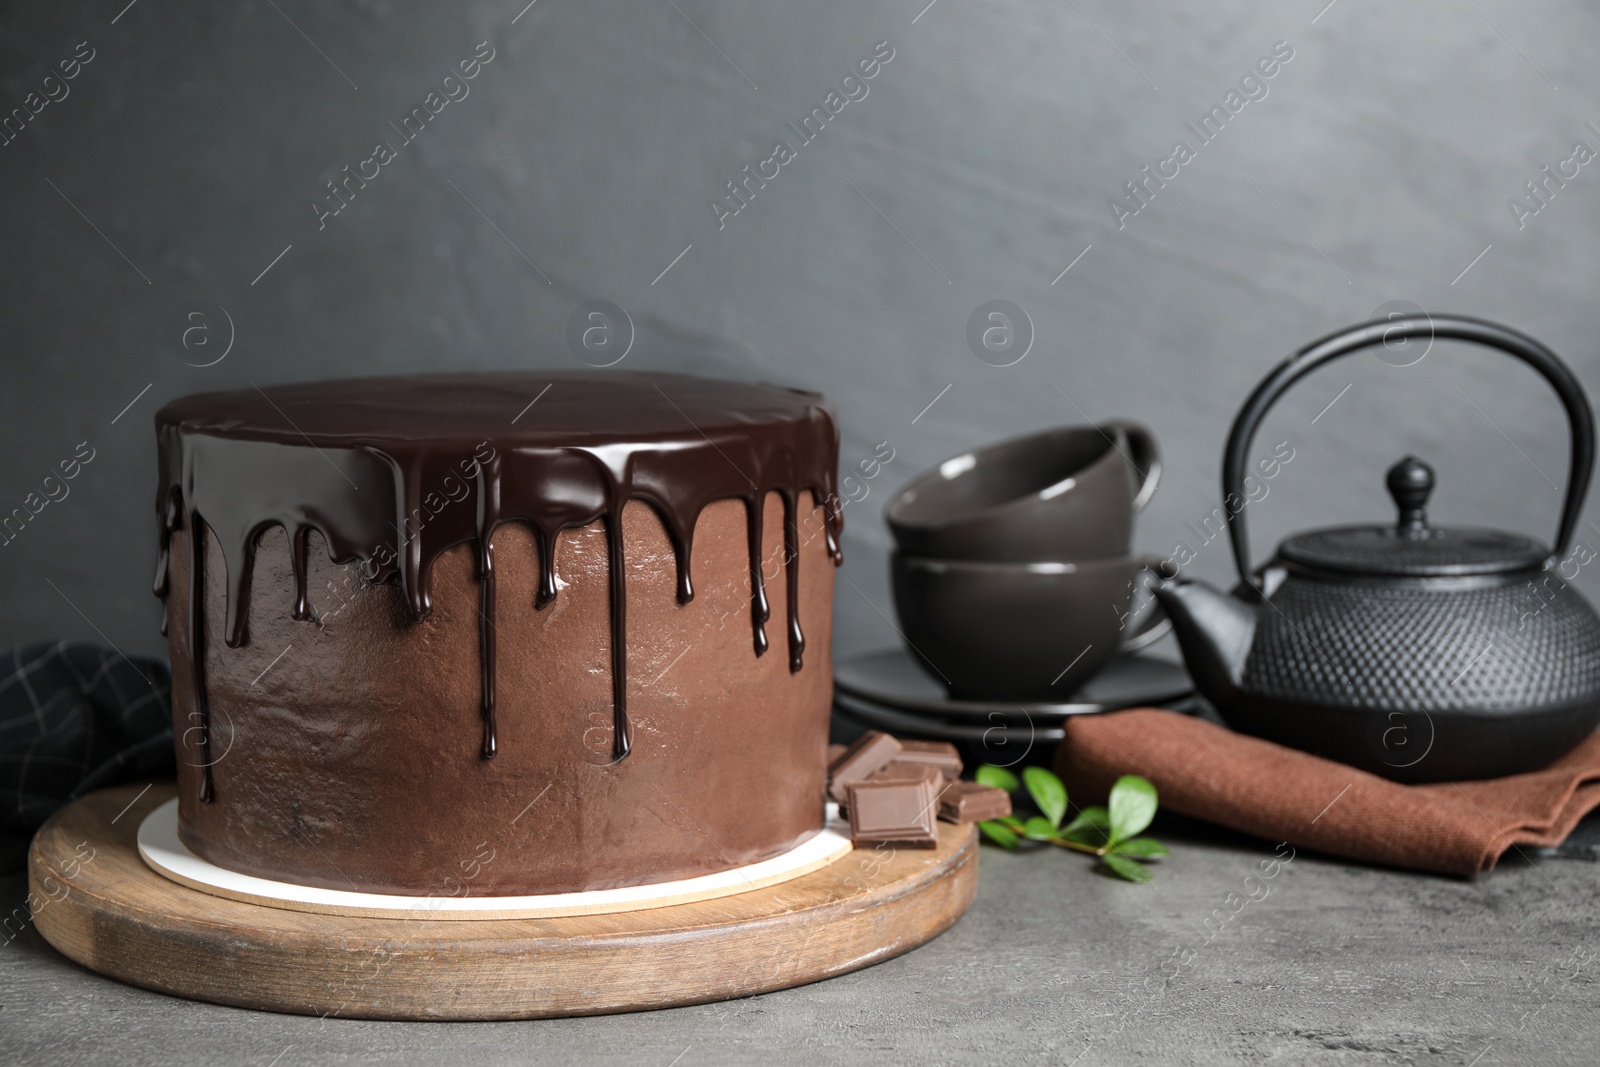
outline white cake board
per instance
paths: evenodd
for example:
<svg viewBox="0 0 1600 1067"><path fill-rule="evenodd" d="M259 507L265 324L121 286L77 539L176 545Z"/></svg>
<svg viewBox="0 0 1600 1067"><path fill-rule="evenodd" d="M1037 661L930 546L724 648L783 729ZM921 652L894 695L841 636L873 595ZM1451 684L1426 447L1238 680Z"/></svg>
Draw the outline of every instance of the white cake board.
<svg viewBox="0 0 1600 1067"><path fill-rule="evenodd" d="M410 896L307 887L244 874L220 867L193 854L178 836L178 800L174 798L154 809L140 825L137 837L138 852L151 869L179 884L223 898L296 911L369 917L473 920L533 918L606 914L656 908L735 895L794 879L833 863L853 850L847 823L840 820L836 804L827 804L825 829L784 854L730 870L687 879L622 888L538 895L502 896Z"/></svg>

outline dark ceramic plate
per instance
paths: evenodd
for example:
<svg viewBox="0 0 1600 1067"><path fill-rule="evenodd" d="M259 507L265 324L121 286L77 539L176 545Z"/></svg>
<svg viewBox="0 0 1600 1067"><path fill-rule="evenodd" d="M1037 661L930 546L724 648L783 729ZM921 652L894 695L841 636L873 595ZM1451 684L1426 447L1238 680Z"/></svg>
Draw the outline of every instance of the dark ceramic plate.
<svg viewBox="0 0 1600 1067"><path fill-rule="evenodd" d="M1070 715L1094 714L1136 706L1169 706L1192 695L1194 686L1182 664L1152 656L1135 654L1119 655L1062 703L952 700L943 686L931 678L903 647L846 657L835 664L836 701L859 718L858 708L881 717L887 715L930 726L930 718L952 728L982 731L999 716L1020 722L1055 723Z"/></svg>
<svg viewBox="0 0 1600 1067"><path fill-rule="evenodd" d="M969 751L1016 744L1025 750L1035 745L1055 745L1064 738L1064 730L1060 719L1031 721L1019 715L1013 716L996 714L993 722L953 722L855 699L840 691L835 691L835 711L860 727L883 730L898 737L952 742L962 745ZM984 757L977 762L1010 762Z"/></svg>
<svg viewBox="0 0 1600 1067"><path fill-rule="evenodd" d="M991 710L989 721L949 721L859 700L836 690L834 706L838 717L857 729L833 739L848 742L861 729L883 730L904 739L922 739L952 742L962 746L970 763L996 763L1009 766L1035 752L1046 754L1064 738L1064 719L1034 718L1018 711L1009 714ZM1168 709L1186 714L1199 712L1199 699L1193 695L1162 703Z"/></svg>

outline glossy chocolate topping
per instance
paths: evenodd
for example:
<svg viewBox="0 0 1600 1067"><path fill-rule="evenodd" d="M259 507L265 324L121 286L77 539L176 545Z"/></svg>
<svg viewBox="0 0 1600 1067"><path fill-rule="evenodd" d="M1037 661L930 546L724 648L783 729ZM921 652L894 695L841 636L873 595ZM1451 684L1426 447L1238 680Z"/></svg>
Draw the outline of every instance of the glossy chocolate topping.
<svg viewBox="0 0 1600 1067"><path fill-rule="evenodd" d="M536 532L542 565L535 610L556 599L555 543L560 532L603 519L608 535L614 758L629 753L626 693L626 594L619 521L626 502L640 500L658 512L674 550L679 603L695 595L689 565L696 519L711 501L736 497L746 502L754 653L766 652L769 611L759 559L765 498L775 491L783 504L789 670L801 670L805 641L798 616L798 495L805 490L822 503L828 553L838 563L837 428L820 395L771 385L723 382L666 374L534 372L336 380L188 396L159 410L161 547L155 592L166 597L170 535L187 530L192 560L187 613L203 759L202 800L212 800L209 707L204 678L204 527L209 527L222 547L227 584L225 637L229 648L245 645L254 547L263 530L280 525L288 535L295 588L293 618L312 618L306 579L307 534L318 531L335 563L357 562L370 582L398 579L415 622L430 614L432 565L445 550L473 543L480 584L483 758L495 756L495 581L493 533L502 523L521 523Z"/></svg>

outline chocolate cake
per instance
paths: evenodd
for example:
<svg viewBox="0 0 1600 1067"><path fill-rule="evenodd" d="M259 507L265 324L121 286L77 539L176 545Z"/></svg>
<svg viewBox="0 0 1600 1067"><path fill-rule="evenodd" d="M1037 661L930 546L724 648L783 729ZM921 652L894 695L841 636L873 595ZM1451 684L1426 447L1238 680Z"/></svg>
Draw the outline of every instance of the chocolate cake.
<svg viewBox="0 0 1600 1067"><path fill-rule="evenodd" d="M186 396L159 410L161 553L155 591L166 598L180 782L180 837L195 854L228 869L310 886L417 895L550 893L653 883L724 870L779 854L821 829L831 678L829 646L834 563L838 562L837 428L820 395L797 390L671 375L529 373L353 379Z"/></svg>

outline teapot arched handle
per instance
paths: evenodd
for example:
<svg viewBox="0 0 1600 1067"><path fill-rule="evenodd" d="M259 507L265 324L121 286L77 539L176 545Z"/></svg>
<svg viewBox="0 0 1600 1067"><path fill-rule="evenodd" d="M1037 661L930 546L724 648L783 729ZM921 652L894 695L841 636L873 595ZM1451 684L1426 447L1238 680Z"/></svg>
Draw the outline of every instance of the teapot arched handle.
<svg viewBox="0 0 1600 1067"><path fill-rule="evenodd" d="M1552 559L1564 558L1578 522L1595 462L1594 416L1589 401L1573 373L1550 349L1524 334L1492 322L1462 316L1430 315L1423 313L1373 321L1333 333L1302 348L1279 365L1251 394L1235 419L1225 448L1222 484L1234 558L1244 587L1260 595L1253 579L1243 504L1235 511L1226 501L1243 501L1249 449L1256 431L1271 407L1295 382L1325 363L1376 344L1419 338L1469 341L1504 351L1530 365L1551 385L1564 406L1569 422L1571 445L1570 468Z"/></svg>

